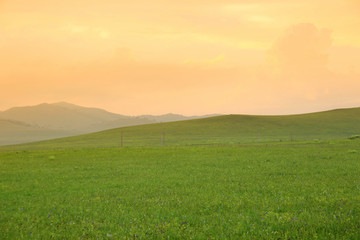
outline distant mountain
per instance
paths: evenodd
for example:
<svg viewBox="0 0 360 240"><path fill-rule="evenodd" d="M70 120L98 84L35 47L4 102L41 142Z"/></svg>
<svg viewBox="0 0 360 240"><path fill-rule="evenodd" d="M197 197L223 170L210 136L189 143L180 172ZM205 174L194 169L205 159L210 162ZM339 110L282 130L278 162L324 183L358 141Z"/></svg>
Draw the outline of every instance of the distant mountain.
<svg viewBox="0 0 360 240"><path fill-rule="evenodd" d="M118 120L109 121L98 123L93 124L87 127L88 131L92 132L122 127L140 125L156 123L155 121L150 120L146 118L136 117L124 117L126 118L116 119Z"/></svg>
<svg viewBox="0 0 360 240"><path fill-rule="evenodd" d="M27 128L31 128L32 126L28 124L21 122L12 120L8 120L0 119L0 124L1 130L12 131L15 127L15 129L22 128L26 129Z"/></svg>
<svg viewBox="0 0 360 240"><path fill-rule="evenodd" d="M142 115L138 117L144 118L157 122L165 122L180 121L193 119L204 118L210 117L219 116L219 114L206 115L200 116L185 116L177 114L167 113L169 114L161 115Z"/></svg>
<svg viewBox="0 0 360 240"><path fill-rule="evenodd" d="M52 133L54 138L61 136L67 136L93 132L115 128L129 126L148 124L160 122L164 122L184 120L196 118L201 118L200 116L188 117L175 114L169 114L158 116L146 115L134 117L132 116L127 116L109 112L104 109L84 107L64 102L59 102L50 104L45 103L34 106L16 107L0 112L0 117L3 121L5 127L5 121L20 122L27 125L27 129L31 127L32 131L23 129L23 135L20 134L22 128L18 127L16 128L8 127L8 134L12 131L16 132L12 138L13 140L8 142L14 143L14 141L21 142L26 139L26 141L39 140L39 136L46 136L46 139L51 138ZM0 144L8 143L5 136L0 136ZM18 140L16 140L16 136L20 136Z"/></svg>
<svg viewBox="0 0 360 240"><path fill-rule="evenodd" d="M74 130L82 132L89 132L88 127L92 125L124 118L124 116L108 112L102 109L82 107L62 102L61 103L49 104L46 103L34 106L22 107L16 107L0 113L0 119L7 119L19 121L27 123L33 126L36 126L44 128L60 130Z"/></svg>
<svg viewBox="0 0 360 240"><path fill-rule="evenodd" d="M72 131L51 130L33 126L25 123L11 120L6 120L0 119L0 145L14 144L27 142L44 140L63 137L76 135L81 133L80 132Z"/></svg>

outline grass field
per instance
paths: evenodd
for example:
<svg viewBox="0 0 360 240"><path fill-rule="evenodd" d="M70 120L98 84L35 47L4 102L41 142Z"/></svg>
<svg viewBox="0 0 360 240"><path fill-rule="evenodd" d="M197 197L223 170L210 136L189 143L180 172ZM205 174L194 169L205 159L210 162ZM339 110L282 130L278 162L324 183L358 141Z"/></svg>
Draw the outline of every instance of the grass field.
<svg viewBox="0 0 360 240"><path fill-rule="evenodd" d="M348 137L360 132L357 109L353 115L343 114L343 110L334 112L282 117L224 116L206 119L132 127L112 130L81 136L0 148L0 239L360 239L360 139L355 137L351 141ZM165 146L161 146L160 136L162 131L166 132ZM125 147L119 148L122 132ZM292 140L287 136L290 131L296 138ZM262 129L259 143L258 129Z"/></svg>
<svg viewBox="0 0 360 240"><path fill-rule="evenodd" d="M360 239L360 140L345 140L344 141L267 144L192 146L146 147L91 149L74 149L19 151L0 151L0 239L7 239L278 239Z"/></svg>

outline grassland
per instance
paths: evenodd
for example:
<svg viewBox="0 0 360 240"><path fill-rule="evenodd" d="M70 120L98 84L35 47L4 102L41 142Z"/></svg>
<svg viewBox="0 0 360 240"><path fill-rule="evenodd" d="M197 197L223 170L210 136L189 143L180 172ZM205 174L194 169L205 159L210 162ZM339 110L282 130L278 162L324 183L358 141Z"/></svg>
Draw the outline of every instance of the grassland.
<svg viewBox="0 0 360 240"><path fill-rule="evenodd" d="M317 120L302 120L275 121L273 117L267 117L268 128L261 119L262 130L275 138L269 138L258 143L257 139L237 138L240 133L252 135L258 131L253 129L258 117L253 117L246 127L245 116L226 116L200 120L125 128L76 137L37 143L0 148L0 239L360 239L360 139L341 138L343 134L355 135L359 125L353 117L347 118L354 123L350 126L345 125L346 115L340 121L324 120L315 127L320 117L311 115ZM291 128L299 137L302 132L315 134L307 137L321 140L279 140ZM126 147L119 148L119 132L133 134ZM144 132L158 136L154 143L144 141ZM160 131L167 131L167 141L165 146L160 146ZM171 143L171 135L176 136ZM318 126L317 135L313 132Z"/></svg>
<svg viewBox="0 0 360 240"><path fill-rule="evenodd" d="M36 149L73 148L89 148L120 147L122 138L123 146L127 147L142 146L162 146L161 137L164 133L165 145L224 144L242 144L247 143L270 142L304 141L309 140L343 139L355 135L360 134L360 108L354 108L352 109L344 109L308 114L281 116L261 116L239 115L230 115L192 120L118 128L91 134L58 139L50 141L38 142L30 144L18 145L12 148L14 150L18 149L22 150L27 149L32 150Z"/></svg>
<svg viewBox="0 0 360 240"><path fill-rule="evenodd" d="M358 140L348 141L270 145L248 145L148 147L30 151L0 151L0 239L110 239L222 239L360 239L360 144Z"/></svg>

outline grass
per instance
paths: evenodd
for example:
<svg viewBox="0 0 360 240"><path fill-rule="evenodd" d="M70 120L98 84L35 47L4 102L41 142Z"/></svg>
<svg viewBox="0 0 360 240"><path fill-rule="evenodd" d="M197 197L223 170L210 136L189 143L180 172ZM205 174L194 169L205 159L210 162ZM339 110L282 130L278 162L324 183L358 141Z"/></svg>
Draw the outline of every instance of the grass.
<svg viewBox="0 0 360 240"><path fill-rule="evenodd" d="M344 141L234 145L182 146L114 148L7 151L0 152L0 239L7 239L360 239L360 143L357 139Z"/></svg>
<svg viewBox="0 0 360 240"><path fill-rule="evenodd" d="M196 120L129 127L73 137L0 148L0 239L278 239L360 239L360 141L358 137L360 130L360 109L347 109L311 114L288 116L254 116L232 115ZM161 146L161 132L165 132L165 146ZM122 134L125 147L119 148Z"/></svg>

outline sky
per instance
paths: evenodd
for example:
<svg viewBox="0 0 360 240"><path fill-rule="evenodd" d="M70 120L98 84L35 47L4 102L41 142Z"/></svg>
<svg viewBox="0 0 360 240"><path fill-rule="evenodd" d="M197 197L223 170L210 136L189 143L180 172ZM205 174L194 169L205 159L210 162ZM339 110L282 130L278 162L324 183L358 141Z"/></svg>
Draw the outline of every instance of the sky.
<svg viewBox="0 0 360 240"><path fill-rule="evenodd" d="M109 111L129 115L177 113L187 115L218 114L289 114L319 111L337 108L360 107L360 0L354 0L166 0L129 0L0 0L0 111L16 106L23 106L64 101L84 106L104 108Z"/></svg>

